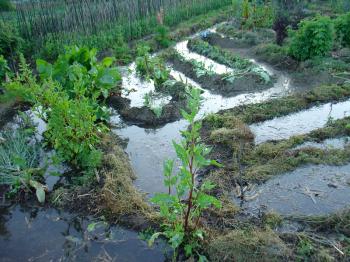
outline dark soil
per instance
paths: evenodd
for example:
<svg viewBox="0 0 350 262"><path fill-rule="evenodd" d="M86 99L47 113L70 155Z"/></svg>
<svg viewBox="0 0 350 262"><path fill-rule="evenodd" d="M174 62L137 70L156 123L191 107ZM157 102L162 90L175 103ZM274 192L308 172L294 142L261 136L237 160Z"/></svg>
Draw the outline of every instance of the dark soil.
<svg viewBox="0 0 350 262"><path fill-rule="evenodd" d="M15 116L17 110L16 109L15 105L12 103L3 103L5 104L0 104L0 129Z"/></svg>
<svg viewBox="0 0 350 262"><path fill-rule="evenodd" d="M172 99L170 103L164 106L160 117L157 117L153 111L149 108L145 106L140 108L134 107L130 107L130 100L119 96L113 96L108 99L109 105L117 110L125 122L143 127L151 127L160 126L172 122L176 121L182 118L180 111L180 109L185 108L186 104L186 100L183 99L179 100Z"/></svg>

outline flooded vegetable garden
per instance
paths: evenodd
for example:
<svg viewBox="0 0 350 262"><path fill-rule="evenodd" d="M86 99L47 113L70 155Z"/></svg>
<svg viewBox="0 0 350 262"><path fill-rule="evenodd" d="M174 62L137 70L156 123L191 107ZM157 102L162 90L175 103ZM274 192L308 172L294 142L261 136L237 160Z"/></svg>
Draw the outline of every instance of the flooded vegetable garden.
<svg viewBox="0 0 350 262"><path fill-rule="evenodd" d="M175 159L175 170L179 170L180 164L173 146L173 141L179 142L182 137L180 132L188 129L188 122L183 119L181 109L186 107L183 85L201 90L201 104L196 121L203 121L201 135L204 142L212 147L211 157L223 166L202 169L196 178L199 185L211 178L218 187L214 194L226 197L231 205L237 206L239 214L246 220L260 217L264 213L275 213L288 218L306 216L332 215L349 207L350 185L350 157L349 126L345 124L350 116L350 87L346 81L331 79L321 85L328 85L330 97L322 96L323 89L312 81L308 82L307 75L301 76L292 69L271 63L258 54L252 46L241 45L224 30L231 22L223 22L179 41L170 48L154 53L151 57L164 59L170 80L160 85L151 79L146 79L137 73L137 61L119 68L122 77L121 92L110 96L107 101L111 115L109 122L111 131L118 139L128 157L135 177L133 184L146 201L159 192L168 193L168 188L163 183L163 167L166 159ZM147 231L144 225L134 227L122 222L110 223L102 212L97 211L90 215L84 215L73 210L64 211L47 203L42 205L34 201L13 204L2 195L0 211L0 254L3 261L164 261L172 256L171 248L161 239L152 248L146 244ZM39 159L49 159L46 178L47 194L70 182L64 175L51 176L51 172L66 174L73 171L66 165L57 167L53 163L54 151L41 150ZM25 114L37 125L36 138L39 142L47 127L38 112L25 110ZM17 117L8 117L3 129L15 133L21 124ZM266 43L270 43L275 36L273 30L265 33ZM60 200L64 193L59 191L50 198L54 203ZM76 196L81 199L94 194L92 190ZM297 226L292 231L296 233L303 223L293 222ZM286 224L273 229L279 231L285 230ZM113 139L106 147L113 147Z"/></svg>

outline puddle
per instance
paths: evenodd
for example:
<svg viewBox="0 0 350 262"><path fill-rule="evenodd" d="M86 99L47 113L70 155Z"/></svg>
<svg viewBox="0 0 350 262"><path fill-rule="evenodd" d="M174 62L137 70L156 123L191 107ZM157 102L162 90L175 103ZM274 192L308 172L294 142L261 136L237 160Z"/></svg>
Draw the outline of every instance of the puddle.
<svg viewBox="0 0 350 262"><path fill-rule="evenodd" d="M320 215L332 213L347 207L349 207L350 183L350 164L343 166L327 166L323 165L317 166L310 166L299 168L295 171L284 174L271 179L261 186L258 186L254 192L248 192L248 198L255 198L251 201L247 201L243 203L243 207L249 212L257 212L261 209L270 211L274 211L283 215Z"/></svg>
<svg viewBox="0 0 350 262"><path fill-rule="evenodd" d="M350 137L344 137L340 138L336 138L326 139L324 141L320 142L306 142L292 149L300 149L312 147L313 148L317 148L325 150L330 149L344 149L345 147L350 145Z"/></svg>
<svg viewBox="0 0 350 262"><path fill-rule="evenodd" d="M340 102L336 104L329 103L286 116L277 118L260 123L254 124L250 126L255 135L255 142L258 144L271 140L279 140L286 139L294 135L299 135L308 133L316 129L324 127L329 119L333 119L335 120L350 116L350 100L344 102Z"/></svg>
<svg viewBox="0 0 350 262"><path fill-rule="evenodd" d="M145 104L145 97L151 93L155 93L155 86L153 80L146 81L142 79L137 75L136 70L136 64L132 63L129 67L121 67L120 69L122 76L122 86L123 90L122 93L122 97L130 99L131 103L130 102L130 107L135 107L142 108ZM152 99L153 106L157 107L158 106L168 104L172 98L169 96L164 96L158 95Z"/></svg>
<svg viewBox="0 0 350 262"><path fill-rule="evenodd" d="M138 261L160 262L165 260L163 253L164 245L160 244L156 244L154 248L148 248L147 243L140 240L136 232L118 227L110 227L102 222L97 223L94 229L90 232L87 228L93 221L86 218L81 218L71 214L60 212L54 209L50 209L38 207L27 207L13 206L8 208L0 207L0 247L1 261L123 261L127 262Z"/></svg>
<svg viewBox="0 0 350 262"><path fill-rule="evenodd" d="M188 40L180 42L173 48L187 61L192 60L192 59L202 63L206 70L212 71L217 74L220 75L228 73L233 73L234 71L230 68L224 65L218 63L206 57L190 51L187 46L188 42Z"/></svg>
<svg viewBox="0 0 350 262"><path fill-rule="evenodd" d="M257 103L265 101L272 98L276 98L286 94L289 92L290 82L287 76L283 76L279 77L277 82L275 83L273 87L264 91L260 92L242 94L232 97L224 97L220 95L212 93L208 90L204 89L196 82L179 71L171 70L170 75L175 79L179 81L183 81L203 91L202 97L203 99L203 103L198 116L202 117L210 113L215 113L221 110L232 108L239 105L253 103Z"/></svg>

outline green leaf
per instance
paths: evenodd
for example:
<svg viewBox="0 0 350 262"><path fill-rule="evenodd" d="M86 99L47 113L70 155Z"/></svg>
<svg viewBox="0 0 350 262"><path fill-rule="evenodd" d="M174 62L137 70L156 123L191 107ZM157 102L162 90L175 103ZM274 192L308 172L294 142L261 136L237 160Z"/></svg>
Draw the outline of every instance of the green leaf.
<svg viewBox="0 0 350 262"><path fill-rule="evenodd" d="M95 222L91 223L90 223L87 228L88 232L91 232L95 230L97 223Z"/></svg>
<svg viewBox="0 0 350 262"><path fill-rule="evenodd" d="M102 65L106 67L109 67L114 63L115 59L116 58L110 57L105 57L102 61Z"/></svg>
<svg viewBox="0 0 350 262"><path fill-rule="evenodd" d="M43 185L36 181L32 180L29 181L31 182L29 182L32 187L36 190L36 194L37 198L40 203L44 203L45 201L45 190Z"/></svg>
<svg viewBox="0 0 350 262"><path fill-rule="evenodd" d="M49 63L44 60L40 59L37 59L36 62L37 69L42 79L43 78L49 78L51 77L53 72L53 68L52 64Z"/></svg>
<svg viewBox="0 0 350 262"><path fill-rule="evenodd" d="M148 246L150 247L153 246L154 243L157 238L160 238L158 237L165 234L161 232L156 232L158 233L154 233L151 237L148 242Z"/></svg>

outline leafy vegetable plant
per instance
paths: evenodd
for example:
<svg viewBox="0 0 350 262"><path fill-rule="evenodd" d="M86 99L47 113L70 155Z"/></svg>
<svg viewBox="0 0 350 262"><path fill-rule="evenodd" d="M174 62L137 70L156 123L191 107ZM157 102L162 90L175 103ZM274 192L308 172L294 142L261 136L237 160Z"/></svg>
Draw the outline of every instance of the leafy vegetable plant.
<svg viewBox="0 0 350 262"><path fill-rule="evenodd" d="M59 56L56 62L52 64L40 59L37 60L37 69L42 80L46 80L51 78L61 84L65 91L69 94L70 98L75 98L88 97L95 100L101 97L106 98L109 96L111 89L117 87L118 83L121 79L120 73L116 67L112 67L115 58L108 57L104 58L101 62L97 62L96 53L98 52L94 49L89 49L85 47L80 48L76 46L67 48L65 53Z"/></svg>
<svg viewBox="0 0 350 262"><path fill-rule="evenodd" d="M85 76L90 73L83 69L79 78L75 78L74 69L68 68L55 74L50 70L54 68L47 65L41 71L44 76L42 82L38 82L22 58L21 72L14 80L5 84L5 94L10 97L16 97L17 100L21 100L31 104L40 114L40 116L47 124L47 129L44 135L46 143L54 148L61 160L68 162L85 174L92 174L95 168L99 166L101 158L101 153L98 149L101 137L108 129L101 120L103 119L101 112L105 109L97 102L98 94L89 92L89 87L95 88L98 84L94 81L92 76ZM75 57L74 60L83 63L86 57ZM53 79L52 75L65 77L60 81ZM77 64L75 61L73 67L76 66L82 69L82 64ZM90 64L90 61L84 66L85 70ZM67 88L70 85L73 89ZM86 80L84 84L80 82ZM84 88L80 93L80 88ZM66 77L63 72L67 73ZM106 81L112 80L106 76L109 80Z"/></svg>
<svg viewBox="0 0 350 262"><path fill-rule="evenodd" d="M150 49L149 46L145 45L141 45L137 48L137 52L138 56L136 59L136 70L139 74L147 79L150 79L154 81L157 86L158 84L158 86L163 84L168 80L170 75L170 71L166 66L164 62L161 58L157 57L152 57L149 53Z"/></svg>
<svg viewBox="0 0 350 262"><path fill-rule="evenodd" d="M206 261L205 257L200 254L200 247L206 233L200 228L200 219L204 210L212 206L219 208L222 204L214 197L205 193L215 186L207 181L197 188L196 179L198 170L204 167L212 165L219 166L219 164L215 161L207 159L210 149L201 143L199 132L201 128L201 123L195 121L196 115L198 114L200 106L200 90L192 88L189 92L188 105L190 113L182 109L182 115L189 123L189 129L182 132L183 140L179 143L173 142L176 153L181 162L180 170L177 174L173 175L174 160L167 160L164 165L164 184L168 189L169 193L158 193L151 201L160 207L160 214L164 220L162 227L163 230L154 234L149 241L150 246L160 236L166 237L174 251L174 260L176 259L179 249L183 249L187 257L196 256L201 261ZM171 193L173 188L175 188L174 194Z"/></svg>
<svg viewBox="0 0 350 262"><path fill-rule="evenodd" d="M33 188L35 190L38 201L42 203L45 202L45 193L46 187L39 182L42 180L43 169L38 166L40 166L41 148L35 139L33 128L28 128L21 123L20 126L17 130L6 130L0 133L0 184L9 186L10 193L15 194L21 190L27 191Z"/></svg>

